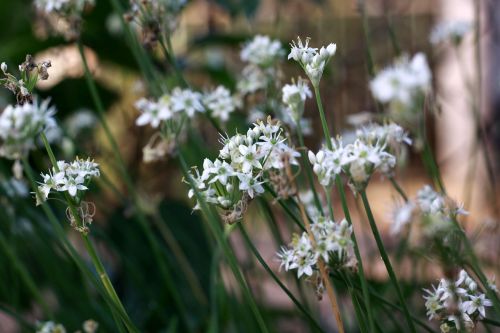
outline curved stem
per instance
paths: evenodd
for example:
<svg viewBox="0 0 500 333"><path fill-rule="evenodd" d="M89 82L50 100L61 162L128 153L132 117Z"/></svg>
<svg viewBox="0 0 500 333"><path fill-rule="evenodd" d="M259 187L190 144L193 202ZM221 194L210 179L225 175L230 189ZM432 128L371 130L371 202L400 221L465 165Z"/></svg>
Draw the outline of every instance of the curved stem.
<svg viewBox="0 0 500 333"><path fill-rule="evenodd" d="M239 228L242 234L245 241L249 247L251 251L255 256L259 262L272 278L287 295L308 320L316 328L321 331L323 331L320 326L312 316L302 305L295 297L290 291L280 280L267 264L258 251L255 247L248 235L242 223L238 223Z"/></svg>
<svg viewBox="0 0 500 333"><path fill-rule="evenodd" d="M399 184L395 179L393 176L390 176L388 177L392 185L397 192L398 192L405 202L408 202L409 200L408 196L406 194L402 188L401 188Z"/></svg>
<svg viewBox="0 0 500 333"><path fill-rule="evenodd" d="M80 232L86 248L89 255L106 291L111 299L115 304L126 316L124 323L130 332L139 332L137 328L129 323L132 322L129 317L111 282L93 245L86 234ZM59 170L55 156L45 135L42 131L41 137L50 160L55 171L59 173ZM71 197L65 193L65 198L73 218L77 221L77 225L82 226L83 223Z"/></svg>
<svg viewBox="0 0 500 333"><path fill-rule="evenodd" d="M82 43L79 40L78 46L84 67L86 81L98 113L98 118L104 130L106 137L111 145L114 156L118 162L119 170L130 194L136 210L137 221L146 237L166 286L169 290L172 297L182 319L185 327L191 332L191 329L185 308L178 290L175 286L172 276L167 266L163 257L161 247L151 230L144 213L140 205L138 195L132 180L127 170L126 165L121 154L117 143L113 135L105 118L105 114L103 105L98 93L95 83L89 70Z"/></svg>
<svg viewBox="0 0 500 333"><path fill-rule="evenodd" d="M403 295L398 281L391 264L387 253L384 246L379 232L374 219L365 191L364 190L360 192L363 203L369 222L373 234L377 244L378 248L387 270L391 281L396 291L409 327L411 332L416 333L412 318L408 309Z"/></svg>
<svg viewBox="0 0 500 333"><path fill-rule="evenodd" d="M356 258L358 262L358 273L360 274L360 278L364 302L368 318L369 327L371 332L375 332L375 327L370 298L368 286L368 282L365 275L362 258L357 240L351 218L349 209L348 207L345 193L344 188L339 175L336 175L336 187L339 192L342 206L345 217L349 224L352 228L352 236L353 246Z"/></svg>

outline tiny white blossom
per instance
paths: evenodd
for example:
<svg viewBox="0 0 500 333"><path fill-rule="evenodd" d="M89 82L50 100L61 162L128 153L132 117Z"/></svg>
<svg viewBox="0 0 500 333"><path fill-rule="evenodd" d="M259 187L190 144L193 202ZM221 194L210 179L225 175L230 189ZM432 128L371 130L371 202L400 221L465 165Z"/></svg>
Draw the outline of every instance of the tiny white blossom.
<svg viewBox="0 0 500 333"><path fill-rule="evenodd" d="M205 94L203 98L203 101L207 109L210 110L210 114L221 121L225 122L229 120L230 114L240 107L240 102L237 97L231 95L230 91L226 88L222 86L219 86L214 90Z"/></svg>
<svg viewBox="0 0 500 333"><path fill-rule="evenodd" d="M422 53L418 53L410 60L406 54L396 61L395 64L380 71L370 83L370 88L375 99L382 103L396 102L409 107L414 101L418 94L426 93L430 88L432 77L425 55Z"/></svg>
<svg viewBox="0 0 500 333"><path fill-rule="evenodd" d="M41 194L41 198L37 197L37 200L45 201L52 190L59 192L67 192L71 197L76 197L79 191L84 191L88 189L86 185L92 177L99 177L100 175L98 164L89 159L85 160L76 158L76 160L70 163L63 161L57 161L57 170L54 166L46 175L42 173L43 181L39 186L38 189Z"/></svg>
<svg viewBox="0 0 500 333"><path fill-rule="evenodd" d="M435 26L432 30L430 36L430 42L434 45L449 41L455 44L459 43L465 35L473 29L473 25L471 22L463 21L448 21L446 22L442 22Z"/></svg>
<svg viewBox="0 0 500 333"><path fill-rule="evenodd" d="M189 89L185 89L175 88L172 92L170 99L171 107L174 112L185 112L191 119L195 114L197 112L202 113L205 111L204 107L202 103L202 95Z"/></svg>
<svg viewBox="0 0 500 333"><path fill-rule="evenodd" d="M149 100L143 98L139 100L135 103L135 107L141 112L141 115L137 118L136 123L138 126L142 126L150 124L152 127L157 128L161 122L166 120L172 118L173 114L169 99L171 98L167 95L163 95L157 102Z"/></svg>
<svg viewBox="0 0 500 333"><path fill-rule="evenodd" d="M10 159L19 159L26 155L30 150L34 148L35 137L41 132L57 127L54 115L56 111L54 106L49 106L50 99L46 99L40 103L35 99L33 103L26 103L22 105L8 106L0 113L0 155Z"/></svg>
<svg viewBox="0 0 500 333"><path fill-rule="evenodd" d="M324 69L331 58L336 52L336 44L331 43L325 47L323 46L318 52L318 49L309 47L309 38L303 43L299 36L296 42L292 40L291 46L291 50L288 56L288 59L292 59L298 62L303 68L314 86L318 86L324 71Z"/></svg>
<svg viewBox="0 0 500 333"><path fill-rule="evenodd" d="M298 123L301 119L304 112L304 107L306 99L312 97L312 93L305 81L299 78L297 83L290 84L286 84L282 89L282 101L287 107L294 122Z"/></svg>
<svg viewBox="0 0 500 333"><path fill-rule="evenodd" d="M266 67L270 66L284 55L284 51L281 44L278 40L273 40L268 36L261 35L257 35L243 47L240 54L241 60L262 67Z"/></svg>

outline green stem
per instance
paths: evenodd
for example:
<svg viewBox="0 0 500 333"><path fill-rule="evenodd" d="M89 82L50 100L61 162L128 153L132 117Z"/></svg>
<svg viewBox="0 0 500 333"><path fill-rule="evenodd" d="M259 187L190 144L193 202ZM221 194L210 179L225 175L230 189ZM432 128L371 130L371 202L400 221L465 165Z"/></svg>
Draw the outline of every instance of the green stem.
<svg viewBox="0 0 500 333"><path fill-rule="evenodd" d="M306 174L309 184L310 188L313 193L315 203L320 213L323 214L323 207L317 191L315 186L312 167L307 156L306 147L304 141L301 123L300 124L300 119L297 123L297 133L300 147L303 148L300 151L303 162L305 166Z"/></svg>
<svg viewBox="0 0 500 333"><path fill-rule="evenodd" d="M336 177L336 187L339 192L342 206L345 217L349 224L352 228L352 238L354 251L357 259L358 265L358 272L360 276L360 280L363 294L363 297L367 314L370 332L375 332L373 315L368 287L368 282L365 275L362 258L352 222L343 185L338 174Z"/></svg>
<svg viewBox="0 0 500 333"><path fill-rule="evenodd" d="M238 264L234 254L229 245L220 226L220 220L213 212L206 203L204 199L197 190L195 190L195 196L206 219L209 223L210 228L215 237L218 244L224 253L235 278L242 289L243 295L248 303L252 312L254 315L261 332L267 333L269 332L262 316L249 288L238 267ZM179 152L179 161L184 174L184 176L192 188L197 189L189 171L188 167L184 159L182 152Z"/></svg>
<svg viewBox="0 0 500 333"><path fill-rule="evenodd" d="M135 326L129 324L133 321L131 321L109 278L95 249L89 240L87 235L83 233L80 233L85 244L86 249L92 260L94 266L104 287L110 298L121 311L125 314L126 318L124 322L130 332L140 332ZM41 137L54 169L57 173L60 171L57 165L57 161L44 132L42 132ZM77 221L77 225L82 226L83 223L71 197L65 193L65 197L72 216Z"/></svg>
<svg viewBox="0 0 500 333"><path fill-rule="evenodd" d="M331 150L333 149L333 145L332 145L330 132L328 126L323 107L320 94L319 89L317 86L313 86L317 104L320 116L322 126L325 138L327 148Z"/></svg>
<svg viewBox="0 0 500 333"><path fill-rule="evenodd" d="M389 176L389 179L392 185L397 192L398 192L405 202L407 202L409 201L408 197L404 191L400 186L398 182L397 182L393 176Z"/></svg>
<svg viewBox="0 0 500 333"><path fill-rule="evenodd" d="M330 188L326 187L324 188L325 192L327 201L330 217L330 218L333 222L334 219L333 201L332 203L332 201Z"/></svg>
<svg viewBox="0 0 500 333"><path fill-rule="evenodd" d="M287 295L297 307L314 327L320 331L323 331L320 326L312 316L302 305L295 297L290 291L280 280L267 264L258 251L255 247L247 233L242 223L238 223L239 228L244 239L251 251L266 271L279 286Z"/></svg>
<svg viewBox="0 0 500 333"><path fill-rule="evenodd" d="M116 320L115 313L118 315L123 322L129 320L127 315L115 304L103 287L95 278L72 245L67 239L66 235L63 229L60 225L56 217L46 202L42 202L42 208L58 237L63 244L63 247L70 257L81 271L93 284L100 293L110 308ZM37 185L34 177L34 173L26 158L23 158L22 161L24 170L25 170L34 192L39 196ZM121 322L117 321L116 324L120 328ZM133 327L133 325L130 321L127 326Z"/></svg>
<svg viewBox="0 0 500 333"><path fill-rule="evenodd" d="M16 258L14 251L8 243L4 236L0 232L0 246L3 250L20 276L21 279L33 296L36 301L40 306L45 316L51 317L51 311L48 305L45 301L28 271L21 261Z"/></svg>
<svg viewBox="0 0 500 333"><path fill-rule="evenodd" d="M154 257L159 268L165 283L170 292L176 306L186 328L191 332L191 329L185 308L178 290L168 269L163 258L161 247L152 232L145 216L139 204L139 198L134 185L127 171L125 163L120 153L118 145L113 135L105 118L105 113L103 105L98 93L95 83L89 70L82 44L79 41L78 46L84 67L86 81L98 113L98 117L107 138L112 147L115 158L118 162L119 170L130 194L131 194L134 205L136 209L137 219L142 230L146 237L149 244L153 251Z"/></svg>
<svg viewBox="0 0 500 333"><path fill-rule="evenodd" d="M402 307L403 307L403 312L406 318L409 327L411 332L416 333L415 327L409 311L408 309L397 278L394 272L377 227L365 192L363 189L360 193L363 203L369 222L373 234L377 244L378 248L387 270L391 281L396 291Z"/></svg>

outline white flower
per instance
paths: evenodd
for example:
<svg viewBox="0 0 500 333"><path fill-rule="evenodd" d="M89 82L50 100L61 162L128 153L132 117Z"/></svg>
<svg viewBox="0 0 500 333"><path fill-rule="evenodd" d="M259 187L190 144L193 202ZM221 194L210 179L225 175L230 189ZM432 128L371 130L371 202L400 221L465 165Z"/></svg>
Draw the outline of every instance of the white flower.
<svg viewBox="0 0 500 333"><path fill-rule="evenodd" d="M463 308L464 310L467 314L471 315L477 311L481 316L482 318L486 317L485 311L485 307L489 307L493 305L491 301L487 299L486 299L484 294L480 294L479 296L471 295L469 295L470 300L463 303Z"/></svg>
<svg viewBox="0 0 500 333"><path fill-rule="evenodd" d="M241 165L241 169L243 173L247 173L252 172L253 168L262 169L262 165L260 162L261 155L257 150L257 145L252 145L248 146L244 145L239 145L238 148L240 155L234 159L234 162Z"/></svg>
<svg viewBox="0 0 500 333"><path fill-rule="evenodd" d="M194 117L195 113L198 112L203 113L205 110L202 103L202 95L189 89L185 89L175 88L172 92L170 99L171 107L174 112L185 112L190 118Z"/></svg>
<svg viewBox="0 0 500 333"><path fill-rule="evenodd" d="M424 93L430 88L432 77L425 55L422 53L418 53L410 60L406 55L397 60L393 66L384 69L378 73L370 83L370 89L375 99L382 103L397 102L409 107L414 102L414 98L419 94Z"/></svg>
<svg viewBox="0 0 500 333"><path fill-rule="evenodd" d="M135 107L141 112L141 115L137 118L136 123L138 126L142 126L150 124L152 127L157 128L161 122L166 120L172 118L173 114L169 99L171 98L167 95L164 95L156 102L142 98L135 103Z"/></svg>
<svg viewBox="0 0 500 333"><path fill-rule="evenodd" d="M253 39L244 46L240 54L241 60L262 67L267 67L272 65L284 55L284 51L282 48L281 43L277 40L273 40L268 36L260 35L256 35Z"/></svg>
<svg viewBox="0 0 500 333"><path fill-rule="evenodd" d="M205 159L203 163L203 170L200 174L197 169L195 175L191 175L194 183L188 195L191 199L194 195L195 191L199 192L206 201L224 209L226 212L232 210L239 219L243 214L248 200L264 193L264 184L267 180L265 171L275 169L283 169L285 156L289 164L298 164L297 157L301 155L292 148L286 144L286 137L282 134L283 130L278 122L274 122L269 117L267 122L258 121L247 131L246 135L238 134L231 137L227 136L221 136L220 141L223 146L219 153L218 158L213 161Z"/></svg>
<svg viewBox="0 0 500 333"><path fill-rule="evenodd" d="M95 0L35 0L34 3L37 9L48 14L55 12L72 12L81 13L87 4L94 4Z"/></svg>
<svg viewBox="0 0 500 333"><path fill-rule="evenodd" d="M435 26L432 30L429 38L431 43L436 45L443 42L450 41L453 43L458 44L461 40L467 33L473 29L473 25L471 22L463 21L449 21L447 22L442 22Z"/></svg>
<svg viewBox="0 0 500 333"><path fill-rule="evenodd" d="M286 84L282 89L282 99L283 103L287 106L292 118L294 122L299 122L302 117L304 111L304 107L306 99L312 97L312 93L305 81L299 78L297 83L290 84Z"/></svg>
<svg viewBox="0 0 500 333"><path fill-rule="evenodd" d="M37 326L36 333L66 333L66 330L63 325L50 321L46 322L38 323Z"/></svg>
<svg viewBox="0 0 500 333"><path fill-rule="evenodd" d="M49 13L53 11L58 11L62 9L63 7L71 2L71 0L35 0L34 3L37 8L47 13Z"/></svg>
<svg viewBox="0 0 500 333"><path fill-rule="evenodd" d="M239 190L246 191L250 197L250 198L254 198L255 195L264 193L264 189L262 185L264 183L261 181L259 181L252 176L248 174L244 173L238 173L237 175L240 181Z"/></svg>
<svg viewBox="0 0 500 333"><path fill-rule="evenodd" d="M461 270L456 281L450 281L445 279L441 279L437 288L433 287L433 291L425 290L428 295L424 296L426 309L429 320L438 319L442 321L441 328L443 332L449 332L453 328L460 330L462 322L465 326L466 331L470 331L475 325L477 321L486 316L485 307L492 306L492 302L486 298L484 294L480 293L477 288L477 283L469 276L465 270Z"/></svg>
<svg viewBox="0 0 500 333"><path fill-rule="evenodd" d="M438 311L442 309L444 307L441 302L438 295L435 290L432 292L428 290L423 290L429 294L423 297L426 300L425 305L427 311L427 315L429 318L429 320L431 320L438 316Z"/></svg>
<svg viewBox="0 0 500 333"><path fill-rule="evenodd" d="M7 64L4 62L2 62L0 66L1 69L4 74L8 73L7 72L7 68L8 70Z"/></svg>
<svg viewBox="0 0 500 333"><path fill-rule="evenodd" d="M324 146L316 155L311 151L308 152L308 158L313 167L313 171L318 177L320 184L326 187L332 185L335 180L336 176L340 174L342 170L342 167L345 163L345 152L341 141L332 140L333 150L328 149Z"/></svg>
<svg viewBox="0 0 500 333"><path fill-rule="evenodd" d="M204 180L208 179L210 175L214 175L208 183L214 183L218 181L223 185L227 185L229 177L234 175L234 171L232 167L225 161L221 162L218 158L213 163L209 160L205 158L204 164L204 168L202 178Z"/></svg>
<svg viewBox="0 0 500 333"><path fill-rule="evenodd" d="M265 71L259 67L251 64L243 68L242 74L237 84L237 88L238 92L244 95L257 92L258 90L265 89L268 85L272 73L267 73L270 71Z"/></svg>
<svg viewBox="0 0 500 333"><path fill-rule="evenodd" d="M38 189L41 194L41 198L37 197L38 200L45 201L52 190L59 192L67 192L71 197L76 197L79 191L87 190L86 184L93 177L99 177L100 175L98 164L89 159L85 160L76 158L76 160L70 163L63 161L57 161L57 170L54 166L46 175L42 173L43 181L39 186Z"/></svg>
<svg viewBox="0 0 500 333"><path fill-rule="evenodd" d="M415 206L413 202L410 201L408 202L396 207L392 213L392 217L391 234L399 234L404 227L411 222Z"/></svg>
<svg viewBox="0 0 500 333"><path fill-rule="evenodd" d="M230 114L240 107L240 102L237 98L232 96L229 90L222 86L218 86L215 90L205 94L203 98L203 101L207 109L209 109L212 116L224 122L230 119L229 118Z"/></svg>
<svg viewBox="0 0 500 333"><path fill-rule="evenodd" d="M425 185L423 188L418 191L417 196L417 202L421 211L425 213L434 214L442 211L445 205L444 198L439 194L432 189L429 185Z"/></svg>
<svg viewBox="0 0 500 333"><path fill-rule="evenodd" d="M331 264L335 266L350 266L354 260L353 255L353 244L351 238L352 228L345 219L339 222L328 220L318 215L311 227L315 242L314 246L309 236L305 231L301 236L295 235L289 249L283 247L278 255L281 260L281 265L285 270L298 269L297 273L299 278L303 275L311 276L317 262L318 258L322 258L327 264Z"/></svg>
<svg viewBox="0 0 500 333"><path fill-rule="evenodd" d="M35 99L33 103L26 103L22 105L8 106L0 113L0 155L10 159L19 159L26 155L30 150L34 148L35 137L42 131L57 127L54 117L56 111L54 106L49 106L50 99L46 99L40 103Z"/></svg>
<svg viewBox="0 0 500 333"><path fill-rule="evenodd" d="M291 49L287 59L292 59L298 62L303 68L314 86L317 87L322 76L325 66L336 52L336 44L331 43L326 47L322 46L318 53L318 49L309 47L309 38L306 39L305 44L303 44L299 36L296 43L294 40L290 45Z"/></svg>

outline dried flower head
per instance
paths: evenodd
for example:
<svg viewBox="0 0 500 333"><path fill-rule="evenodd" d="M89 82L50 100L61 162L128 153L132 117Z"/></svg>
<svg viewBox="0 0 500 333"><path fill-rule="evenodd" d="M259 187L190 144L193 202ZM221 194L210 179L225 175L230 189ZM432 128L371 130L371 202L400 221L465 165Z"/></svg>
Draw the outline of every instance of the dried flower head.
<svg viewBox="0 0 500 333"><path fill-rule="evenodd" d="M38 14L39 26L49 33L62 36L67 40L71 41L75 40L80 36L81 30L82 16L85 11L94 6L96 0L34 0L34 4Z"/></svg>
<svg viewBox="0 0 500 333"><path fill-rule="evenodd" d="M50 61L43 61L37 64L32 56L28 54L24 62L18 66L19 70L19 78L8 72L8 65L4 62L0 65L4 78L0 79L0 84L12 92L16 96L17 104L32 103L33 101L33 91L36 85L39 80L47 80L49 76L48 69L52 66Z"/></svg>

